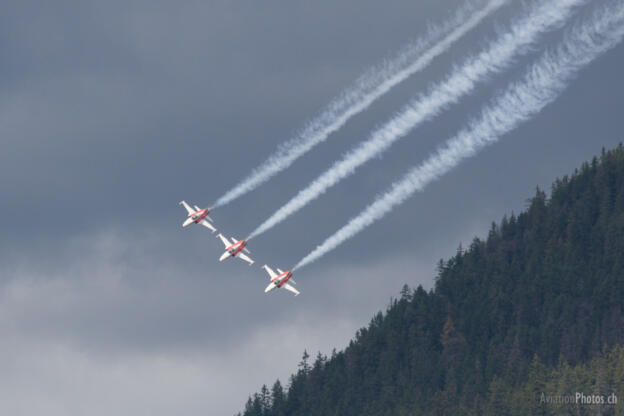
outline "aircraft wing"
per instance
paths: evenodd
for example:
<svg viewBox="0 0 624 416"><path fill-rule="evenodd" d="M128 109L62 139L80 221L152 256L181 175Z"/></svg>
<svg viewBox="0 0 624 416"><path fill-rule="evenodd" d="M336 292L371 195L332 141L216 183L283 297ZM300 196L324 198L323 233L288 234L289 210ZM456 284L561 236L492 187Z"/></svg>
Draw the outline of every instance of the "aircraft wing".
<svg viewBox="0 0 624 416"><path fill-rule="evenodd" d="M201 224L211 230L213 233L217 231L217 229L205 219L204 218L201 222Z"/></svg>
<svg viewBox="0 0 624 416"><path fill-rule="evenodd" d="M272 280L278 276L268 265L264 265L263 268L266 270Z"/></svg>
<svg viewBox="0 0 624 416"><path fill-rule="evenodd" d="M218 234L217 237L219 237L225 246L226 248L230 246L232 244L227 240L228 239L221 234Z"/></svg>
<svg viewBox="0 0 624 416"><path fill-rule="evenodd" d="M300 292L295 288L288 283L285 283L282 287L294 293L295 295L296 296L300 294Z"/></svg>
<svg viewBox="0 0 624 416"><path fill-rule="evenodd" d="M193 210L184 200L182 202L181 200L179 204L183 205L190 215L191 214L197 211Z"/></svg>
<svg viewBox="0 0 624 416"><path fill-rule="evenodd" d="M266 287L264 292L267 293L276 287L276 286L274 282L270 282L268 286Z"/></svg>
<svg viewBox="0 0 624 416"><path fill-rule="evenodd" d="M241 252L240 251L237 255L237 257L241 258L241 259L246 261L250 263L251 266L254 262L253 260L243 253Z"/></svg>

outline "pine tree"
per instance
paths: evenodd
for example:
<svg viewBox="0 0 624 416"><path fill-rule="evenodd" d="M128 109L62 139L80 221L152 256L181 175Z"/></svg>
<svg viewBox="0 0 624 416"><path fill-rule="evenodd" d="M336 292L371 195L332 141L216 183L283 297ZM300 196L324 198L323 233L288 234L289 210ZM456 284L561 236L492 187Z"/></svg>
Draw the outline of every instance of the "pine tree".
<svg viewBox="0 0 624 416"><path fill-rule="evenodd" d="M279 380L276 380L271 390L271 416L285 416L285 400L286 400L284 391L282 386Z"/></svg>
<svg viewBox="0 0 624 416"><path fill-rule="evenodd" d="M319 354L311 365L306 351L286 390L277 381L266 400L266 389L248 399L243 416L266 415L408 415L503 414L513 416L553 414L587 414L590 409L572 406L557 406L540 404L541 395L567 395L576 391L616 393L624 402L624 348L608 351L603 348L624 343L624 147L620 145L553 184L550 199L539 187L523 212L511 215L492 225L486 239L475 238L467 248L461 247L447 260L439 260L434 289L426 291L420 286L411 292L407 284L385 310L374 315L368 325L358 330L355 337L343 351L332 351L330 359ZM600 414L624 413L622 402L618 408L598 408Z"/></svg>

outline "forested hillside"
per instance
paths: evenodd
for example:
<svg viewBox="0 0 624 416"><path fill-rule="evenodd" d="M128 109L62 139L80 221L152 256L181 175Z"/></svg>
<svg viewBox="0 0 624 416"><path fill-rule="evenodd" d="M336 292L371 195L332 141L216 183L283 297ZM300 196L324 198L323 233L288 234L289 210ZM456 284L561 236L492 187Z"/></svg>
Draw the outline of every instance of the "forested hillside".
<svg viewBox="0 0 624 416"><path fill-rule="evenodd" d="M493 223L485 241L475 238L470 245L446 261L440 261L434 289L428 293L421 286L412 291L407 285L385 311L374 316L367 328L361 328L345 350L328 357L318 355L312 361L306 352L298 369L285 387L279 382L249 398L243 416L316 415L389 415L624 414L624 350L616 347L624 342L624 147L620 146L583 165L571 175L555 181L550 196L538 189L522 214L505 216L499 224ZM578 406L573 408L543 402L541 395L574 394L579 391L585 393L618 394L622 404L614 407Z"/></svg>

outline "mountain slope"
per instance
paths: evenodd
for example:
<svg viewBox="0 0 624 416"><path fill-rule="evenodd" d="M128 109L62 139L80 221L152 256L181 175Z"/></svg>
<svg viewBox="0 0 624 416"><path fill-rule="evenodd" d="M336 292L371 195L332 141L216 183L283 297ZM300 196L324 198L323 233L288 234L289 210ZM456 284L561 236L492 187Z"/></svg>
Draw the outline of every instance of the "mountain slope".
<svg viewBox="0 0 624 416"><path fill-rule="evenodd" d="M327 358L319 355L311 364L307 352L286 390L278 381L270 391L266 386L247 403L244 416L321 415L512 414L510 408L501 413L496 410L503 393L517 399L506 403L522 414L554 414L562 409L538 403L547 377L563 365L582 366L624 340L624 147L620 146L583 165L571 175L554 181L550 198L539 188L523 213L506 217L498 224L493 223L486 241L475 239L466 250L459 248L457 254L446 261L440 261L434 290L427 292L420 287L413 291L404 286L400 299L393 301L384 314L375 315L367 328L361 328L346 349ZM513 396L514 392L528 392L534 397Z"/></svg>

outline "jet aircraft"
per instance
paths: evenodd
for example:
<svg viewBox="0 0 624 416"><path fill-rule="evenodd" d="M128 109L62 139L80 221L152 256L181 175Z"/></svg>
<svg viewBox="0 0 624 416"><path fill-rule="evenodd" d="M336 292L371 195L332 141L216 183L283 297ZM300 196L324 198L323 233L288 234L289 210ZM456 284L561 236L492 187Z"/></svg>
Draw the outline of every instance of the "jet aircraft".
<svg viewBox="0 0 624 416"><path fill-rule="evenodd" d="M291 278L293 273L292 269L286 272L285 272L278 268L277 270L279 274L275 273L267 264L262 267L267 271L271 279L271 281L265 289L265 294L276 288L283 288L293 292L296 296L300 294L298 290L288 283L289 279L293 284L297 283Z"/></svg>
<svg viewBox="0 0 624 416"><path fill-rule="evenodd" d="M249 253L249 250L246 249L247 241L245 240L239 241L231 237L231 243L227 238L221 234L218 234L217 237L219 237L225 246L225 251L220 258L219 261L222 261L230 257L238 257L248 262L249 262L251 266L254 262L253 260L243 253L243 251Z"/></svg>
<svg viewBox="0 0 624 416"><path fill-rule="evenodd" d="M193 209L184 201L180 201L179 205L183 205L188 212L188 217L181 226L186 227L193 223L202 225L210 229L214 234L217 230L209 221L213 220L208 216L209 212L209 208L200 209L196 204Z"/></svg>

